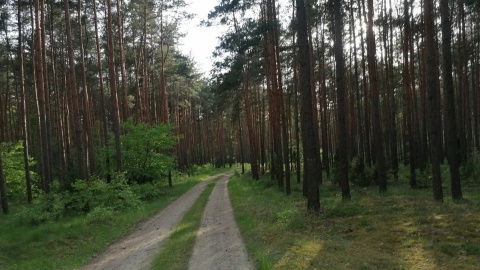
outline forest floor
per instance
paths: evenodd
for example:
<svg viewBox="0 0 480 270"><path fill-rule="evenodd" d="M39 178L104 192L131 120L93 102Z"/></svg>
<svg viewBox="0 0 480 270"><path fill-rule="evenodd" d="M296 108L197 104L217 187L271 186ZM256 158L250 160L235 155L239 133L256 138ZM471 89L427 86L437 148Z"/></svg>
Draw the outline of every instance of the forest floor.
<svg viewBox="0 0 480 270"><path fill-rule="evenodd" d="M171 234L177 230L177 226L185 214L192 206L209 183L221 177L209 198L201 223L200 229L197 233L197 238L189 265L189 269L254 269L253 263L249 258L238 228L233 215L227 188L227 183L233 173L215 175L198 184L159 213L138 226L127 236L112 245L90 263L82 268L86 270L95 269L148 269L155 254L161 252L162 247L168 240Z"/></svg>
<svg viewBox="0 0 480 270"><path fill-rule="evenodd" d="M454 202L450 197L448 181L444 182L445 199L443 203L434 202L431 189L409 189L407 173L401 173L399 181L389 181L389 190L379 194L377 186L365 187L351 186L352 201L342 201L339 187L326 179L321 187L321 210L318 214L307 213L301 185L292 177L292 194L286 197L272 181L269 175L262 176L259 181L252 181L250 175L236 175L228 182L231 199L237 220L249 252L256 261L258 269L343 269L359 270L364 269L417 269L421 270L480 269L480 183L472 179L464 180L463 185L464 200Z"/></svg>

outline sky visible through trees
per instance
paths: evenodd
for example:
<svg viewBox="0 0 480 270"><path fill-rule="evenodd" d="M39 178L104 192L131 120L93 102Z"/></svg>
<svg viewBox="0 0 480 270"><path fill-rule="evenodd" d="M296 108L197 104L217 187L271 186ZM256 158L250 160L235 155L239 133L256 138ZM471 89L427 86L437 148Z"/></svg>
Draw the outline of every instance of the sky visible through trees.
<svg viewBox="0 0 480 270"><path fill-rule="evenodd" d="M7 198L30 201L39 194L71 189L76 181L99 177L109 183L116 174L125 174L129 184L141 184L167 178L174 169L188 173L193 167L209 163L219 167L238 162L255 179L267 173L282 192L291 193L291 181L302 182L308 210L317 211L321 208L319 186L331 182L342 191L342 199L351 199L349 185L376 186L384 193L392 181L399 181L399 166L409 167L408 180L411 188L427 187L432 189L433 200L442 201L446 195L462 199L462 179L475 176L468 166L480 151L480 4L478 0L442 1L398 0L334 0L324 1L302 0L230 0L188 2L181 0L73 0L5 0L0 2L0 138L2 152L0 185L3 205ZM451 184L444 191L441 183L445 181ZM213 48L213 58L204 54ZM442 172L441 167L448 166L448 173ZM8 165L20 162L22 167ZM132 144L144 152L136 152Z"/></svg>

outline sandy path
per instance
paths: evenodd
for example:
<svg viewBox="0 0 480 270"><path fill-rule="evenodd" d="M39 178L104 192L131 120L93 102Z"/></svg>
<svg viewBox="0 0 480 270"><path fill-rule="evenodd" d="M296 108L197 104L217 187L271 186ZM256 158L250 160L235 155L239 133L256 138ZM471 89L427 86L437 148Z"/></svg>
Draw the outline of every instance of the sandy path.
<svg viewBox="0 0 480 270"><path fill-rule="evenodd" d="M131 234L111 246L104 252L97 257L90 263L81 269L87 270L100 269L109 269L114 270L123 269L127 270L148 269L151 263L152 256L157 253L172 232L172 229L176 227L185 213L194 203L209 182L224 174L219 174L210 177L195 186L156 215L144 222L138 225Z"/></svg>
<svg viewBox="0 0 480 270"><path fill-rule="evenodd" d="M192 256L189 262L189 270L202 270L227 269L231 270L238 269L255 269L254 262L248 255L237 224L235 220L228 192L227 185L231 175L227 175L218 182L211 194L203 215L200 228L198 232Z"/></svg>

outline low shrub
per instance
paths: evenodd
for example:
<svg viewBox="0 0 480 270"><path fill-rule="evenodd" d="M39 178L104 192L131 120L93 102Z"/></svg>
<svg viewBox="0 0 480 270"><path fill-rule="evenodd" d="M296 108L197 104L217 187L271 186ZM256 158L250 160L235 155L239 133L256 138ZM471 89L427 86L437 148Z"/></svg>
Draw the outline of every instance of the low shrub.
<svg viewBox="0 0 480 270"><path fill-rule="evenodd" d="M470 154L467 160L461 168L461 177L466 181L472 181L477 182L480 177L480 152L472 152L474 153Z"/></svg>
<svg viewBox="0 0 480 270"><path fill-rule="evenodd" d="M159 182L154 182L156 183L136 184L131 186L131 188L134 194L142 201L151 201L157 198L163 194L164 194L162 187Z"/></svg>
<svg viewBox="0 0 480 270"><path fill-rule="evenodd" d="M93 179L89 181L79 180L72 184L72 189L66 202L66 205L69 210L87 212L99 206L112 208L115 211L119 211L138 206L140 202L138 197L127 183L127 180L124 174L117 174L113 176L112 180L109 184L101 179Z"/></svg>
<svg viewBox="0 0 480 270"><path fill-rule="evenodd" d="M31 205L18 212L15 216L15 218L18 222L35 226L43 223L52 222L57 220L64 216L65 212L65 208L64 199L65 195L62 193L52 193L48 194L40 194L38 199Z"/></svg>
<svg viewBox="0 0 480 270"><path fill-rule="evenodd" d="M361 187L365 187L370 186L376 183L376 178L375 174L376 174L374 169L365 165L365 163L360 159L356 157L355 156L350 163L349 173L349 177L352 183Z"/></svg>
<svg viewBox="0 0 480 270"><path fill-rule="evenodd" d="M113 209L109 207L97 206L99 207L96 207L86 215L85 219L85 223L88 224L112 224L114 219L115 213L114 209Z"/></svg>
<svg viewBox="0 0 480 270"><path fill-rule="evenodd" d="M93 178L89 181L79 180L72 184L70 190L64 191L60 191L56 188L49 194L41 194L34 204L25 208L16 215L18 222L34 225L57 220L63 217L67 214L83 214L88 213L94 216L98 215L99 210L103 213L110 211L115 212L137 207L140 203L140 198L127 183L126 177L122 174L113 175L112 181L109 183L98 178Z"/></svg>

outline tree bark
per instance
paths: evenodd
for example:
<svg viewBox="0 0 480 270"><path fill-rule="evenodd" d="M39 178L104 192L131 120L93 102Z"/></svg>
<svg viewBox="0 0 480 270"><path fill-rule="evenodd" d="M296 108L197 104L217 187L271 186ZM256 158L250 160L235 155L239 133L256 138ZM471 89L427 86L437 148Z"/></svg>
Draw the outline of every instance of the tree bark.
<svg viewBox="0 0 480 270"><path fill-rule="evenodd" d="M424 12L425 26L425 67L428 108L428 127L430 147L430 154L433 178L432 180L433 186L433 190L434 200L442 202L443 200L443 193L441 179L440 163L442 143L440 126L441 120L439 83L438 78L438 65L435 42L435 36L434 17L433 13L434 7L433 0L425 0Z"/></svg>
<svg viewBox="0 0 480 270"><path fill-rule="evenodd" d="M72 108L74 120L75 132L75 140L77 152L77 159L79 174L80 178L85 179L87 178L87 171L85 163L84 152L83 128L82 121L83 115L80 110L79 107L78 89L77 88L75 66L72 37L71 30L69 0L64 0L64 7L66 26L67 46L68 52L69 74L69 85L71 94L72 104Z"/></svg>
<svg viewBox="0 0 480 270"><path fill-rule="evenodd" d="M373 31L373 0L367 0L368 4L368 14L367 37L367 50L368 66L370 82L370 96L372 113L373 131L373 140L375 143L375 152L376 166L378 177L379 191L384 193L387 189L387 177L385 161L383 132L382 129L380 115L380 106L377 82L376 49L374 32Z"/></svg>
<svg viewBox="0 0 480 270"><path fill-rule="evenodd" d="M311 94L310 61L308 35L308 30L306 16L305 2L302 0L296 0L297 8L298 37L299 53L300 73L302 77L299 82L299 88L301 95L301 115L302 137L304 160L304 177L306 186L307 204L307 209L314 211L319 211L320 207L319 189L317 179L322 169L317 167L319 155L319 151L313 142L315 139L315 133L313 121L312 98Z"/></svg>
<svg viewBox="0 0 480 270"><path fill-rule="evenodd" d="M118 97L117 90L116 79L115 62L114 51L113 34L112 19L111 4L111 0L106 0L107 10L107 38L108 42L107 53L109 68L109 75L110 95L112 111L112 115L113 131L115 139L115 148L116 170L117 172L121 172L122 170L121 141L120 143L120 118Z"/></svg>
<svg viewBox="0 0 480 270"><path fill-rule="evenodd" d="M29 150L28 123L27 119L28 115L27 98L25 83L24 58L23 31L21 11L21 4L18 4L17 22L18 28L18 45L19 67L19 74L21 97L21 107L22 125L23 151L25 178L27 198L27 202L31 203L33 199L32 190L32 184L30 172L29 157Z"/></svg>
<svg viewBox="0 0 480 270"><path fill-rule="evenodd" d="M43 44L42 35L41 13L40 9L43 9L43 0L41 6L40 0L35 0L34 4L35 6L35 10L34 55L34 78L36 92L37 104L39 127L39 131L41 151L42 177L43 183L42 187L45 192L49 194L52 181L51 174L51 162L49 150L48 136L47 127L48 129L47 120L47 112L45 99L44 68L44 59L42 51Z"/></svg>
<svg viewBox="0 0 480 270"><path fill-rule="evenodd" d="M339 157L338 162L338 167L339 179L342 192L342 200L349 200L351 197L350 193L348 172L349 166L347 148L348 141L347 140L346 112L345 91L345 68L343 48L343 19L341 7L341 0L335 0L334 5L335 38L334 46L335 50L336 69L337 104L338 108L337 110L338 124L338 140L337 144Z"/></svg>
<svg viewBox="0 0 480 270"><path fill-rule="evenodd" d="M442 51L443 61L442 63L444 92L445 112L445 131L447 143L447 156L450 168L451 188L451 193L454 200L462 199L462 194L459 168L460 150L457 143L458 139L456 125L455 94L454 92L451 48L451 29L450 10L448 0L440 0L441 25L442 33Z"/></svg>

